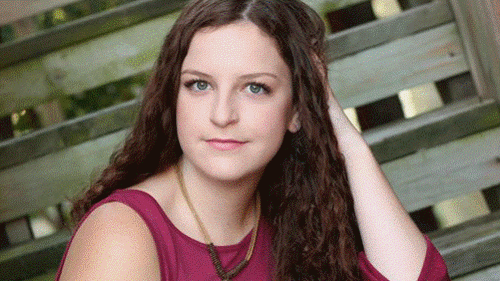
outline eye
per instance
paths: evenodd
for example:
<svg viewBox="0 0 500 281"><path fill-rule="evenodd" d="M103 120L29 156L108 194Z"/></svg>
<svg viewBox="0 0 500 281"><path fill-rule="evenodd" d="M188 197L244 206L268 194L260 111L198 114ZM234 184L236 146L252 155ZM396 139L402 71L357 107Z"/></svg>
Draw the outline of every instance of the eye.
<svg viewBox="0 0 500 281"><path fill-rule="evenodd" d="M207 89L208 87L208 83L204 81L197 81L199 82L195 82L194 85L197 90L201 90L202 91Z"/></svg>
<svg viewBox="0 0 500 281"><path fill-rule="evenodd" d="M184 85L186 87L194 91L203 91L208 90L210 86L209 83L203 80L197 79L193 80L191 80L186 82Z"/></svg>
<svg viewBox="0 0 500 281"><path fill-rule="evenodd" d="M247 88L248 92L252 93L253 94L269 94L270 92L270 88L264 84L262 83L253 82L253 83L248 84Z"/></svg>

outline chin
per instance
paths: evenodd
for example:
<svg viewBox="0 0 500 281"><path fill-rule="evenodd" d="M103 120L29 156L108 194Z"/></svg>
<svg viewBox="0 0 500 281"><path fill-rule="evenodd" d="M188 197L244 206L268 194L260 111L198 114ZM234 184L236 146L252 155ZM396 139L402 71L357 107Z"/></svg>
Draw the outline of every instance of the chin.
<svg viewBox="0 0 500 281"><path fill-rule="evenodd" d="M253 179L256 177L260 177L265 167L259 168L242 161L235 162L231 161L211 161L205 163L204 167L199 167L204 170L203 172L208 175L211 179L222 181L235 182Z"/></svg>

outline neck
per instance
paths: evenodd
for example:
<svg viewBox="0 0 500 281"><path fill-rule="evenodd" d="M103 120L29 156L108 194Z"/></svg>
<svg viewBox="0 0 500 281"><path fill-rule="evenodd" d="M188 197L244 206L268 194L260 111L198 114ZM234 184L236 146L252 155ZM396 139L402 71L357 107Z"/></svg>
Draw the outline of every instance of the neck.
<svg viewBox="0 0 500 281"><path fill-rule="evenodd" d="M184 161L180 161L179 168L182 172L184 184L190 200L207 231L212 241L215 245L228 245L237 243L250 232L255 225L255 193L260 175L257 175L235 181L223 181L206 176L188 163ZM188 228L186 234L199 241L205 242L196 221L187 204L179 188L176 193L175 208L181 216L184 225Z"/></svg>

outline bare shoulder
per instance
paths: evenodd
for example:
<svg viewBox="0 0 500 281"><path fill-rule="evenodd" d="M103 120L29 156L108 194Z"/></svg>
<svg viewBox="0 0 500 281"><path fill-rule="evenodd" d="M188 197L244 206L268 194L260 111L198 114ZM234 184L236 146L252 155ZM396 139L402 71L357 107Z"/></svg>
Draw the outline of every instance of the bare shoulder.
<svg viewBox="0 0 500 281"><path fill-rule="evenodd" d="M173 202L175 199L175 191L177 187L177 179L174 171L171 169L169 170L152 176L146 180L136 185L130 187L127 189L138 190L143 191L153 197L167 214L169 213L169 207L171 207Z"/></svg>
<svg viewBox="0 0 500 281"><path fill-rule="evenodd" d="M159 263L153 238L147 226L138 214L128 206L117 202L110 202L96 208L86 219L75 234L67 255L60 280L160 280Z"/></svg>

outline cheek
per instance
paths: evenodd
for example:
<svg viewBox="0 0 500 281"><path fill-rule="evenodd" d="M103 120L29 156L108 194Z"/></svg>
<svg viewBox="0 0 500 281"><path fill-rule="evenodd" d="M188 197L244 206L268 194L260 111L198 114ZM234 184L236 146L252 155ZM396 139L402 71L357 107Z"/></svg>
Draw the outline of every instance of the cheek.
<svg viewBox="0 0 500 281"><path fill-rule="evenodd" d="M196 115L197 109L192 107L185 99L179 98L177 103L176 114L176 118L177 132L179 140L181 147L186 142L190 135L192 135L197 129L197 124L196 120L198 119Z"/></svg>
<svg viewBox="0 0 500 281"><path fill-rule="evenodd" d="M280 105L260 112L255 117L254 122L257 132L267 139L271 146L273 144L280 146L283 138L288 128L289 119L289 115L290 115L288 106Z"/></svg>

